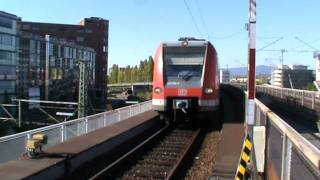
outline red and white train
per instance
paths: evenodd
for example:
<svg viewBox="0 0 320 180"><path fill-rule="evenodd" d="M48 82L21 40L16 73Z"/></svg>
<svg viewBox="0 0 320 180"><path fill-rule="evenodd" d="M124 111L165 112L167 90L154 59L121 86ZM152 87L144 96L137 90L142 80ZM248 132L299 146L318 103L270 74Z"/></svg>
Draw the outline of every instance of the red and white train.
<svg viewBox="0 0 320 180"><path fill-rule="evenodd" d="M176 118L176 113L180 113L189 115L209 113L217 111L219 107L219 76L217 52L210 42L203 40L199 40L192 38L180 38L179 41L173 42L165 42L160 45L156 52L154 63L153 79L152 105L154 110L158 111L164 117L169 117L169 115L174 114L173 120Z"/></svg>

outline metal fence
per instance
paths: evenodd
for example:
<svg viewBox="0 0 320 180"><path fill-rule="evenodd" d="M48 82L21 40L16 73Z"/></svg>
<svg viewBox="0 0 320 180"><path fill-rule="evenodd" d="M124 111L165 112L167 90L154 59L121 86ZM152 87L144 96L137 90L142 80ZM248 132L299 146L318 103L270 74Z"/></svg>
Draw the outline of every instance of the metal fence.
<svg viewBox="0 0 320 180"><path fill-rule="evenodd" d="M91 132L95 130L123 120L128 119L128 118L150 110L152 106L151 101L147 101L142 103L141 103L117 109L110 111L97 114L78 119L73 120L52 125L45 127L40 128L11 135L3 137L0 137L0 163L2 163L11 160L16 159L26 152L26 144L27 140L31 138L33 134L40 133L45 133L48 137L48 143L42 148L45 149L51 147L57 144L68 140L74 137L82 135Z"/></svg>
<svg viewBox="0 0 320 180"><path fill-rule="evenodd" d="M255 115L256 125L266 126L266 143L265 154L266 158L265 163L265 171L266 179L281 179L285 180L292 179L320 179L320 150L312 144L278 116L258 100L256 99L255 109L256 108Z"/></svg>
<svg viewBox="0 0 320 180"><path fill-rule="evenodd" d="M313 110L320 111L320 92L301 90L295 89L283 88L272 86L268 86L260 85L255 87L257 92L267 94L271 96L276 97L281 100L290 101L292 101L300 105Z"/></svg>

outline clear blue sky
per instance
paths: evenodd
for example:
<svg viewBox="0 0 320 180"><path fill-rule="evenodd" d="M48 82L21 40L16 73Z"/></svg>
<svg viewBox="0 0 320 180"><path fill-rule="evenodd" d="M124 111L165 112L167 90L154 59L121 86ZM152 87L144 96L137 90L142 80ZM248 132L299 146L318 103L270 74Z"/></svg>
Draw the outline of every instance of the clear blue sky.
<svg viewBox="0 0 320 180"><path fill-rule="evenodd" d="M45 0L0 0L0 10L15 14L24 20L30 21L77 24L81 18L94 16L109 19L110 23L109 36L109 67L116 62L121 66L138 64L140 60L145 59L150 55L154 55L156 49L160 42L175 40L182 36L202 37L208 39L215 45L219 55L220 67L233 67L247 64L248 33L244 28L248 20L248 0L223 1L211 0L186 0L200 32L198 32L183 0L89 0L57 0L53 1ZM314 50L295 39L296 36L309 43L315 48L320 49L319 0L257 0L257 50L282 36L284 38L264 50L279 50L283 48L289 52L284 53L284 64L290 64L295 63L307 65L314 70L315 64L312 52L300 53L295 51L304 50ZM257 55L257 64L278 64L281 52L259 51Z"/></svg>

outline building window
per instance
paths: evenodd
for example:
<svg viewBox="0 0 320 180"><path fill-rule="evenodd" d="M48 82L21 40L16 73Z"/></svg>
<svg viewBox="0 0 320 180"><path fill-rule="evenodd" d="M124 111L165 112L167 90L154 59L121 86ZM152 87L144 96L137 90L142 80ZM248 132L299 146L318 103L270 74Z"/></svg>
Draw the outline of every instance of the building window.
<svg viewBox="0 0 320 180"><path fill-rule="evenodd" d="M0 25L1 27L10 28L11 30L12 26L12 20L2 17L0 17Z"/></svg>
<svg viewBox="0 0 320 180"><path fill-rule="evenodd" d="M0 74L3 75L15 75L16 73L16 67L12 66L0 66Z"/></svg>
<svg viewBox="0 0 320 180"><path fill-rule="evenodd" d="M13 59L13 52L5 51L0 51L0 64L5 65L13 65L17 64L15 63L15 59Z"/></svg>
<svg viewBox="0 0 320 180"><path fill-rule="evenodd" d="M77 42L83 42L84 40L84 38L82 37L78 37L76 38Z"/></svg>
<svg viewBox="0 0 320 180"><path fill-rule="evenodd" d="M88 33L92 33L92 30L90 29L86 29L85 32Z"/></svg>
<svg viewBox="0 0 320 180"><path fill-rule="evenodd" d="M7 45L12 45L13 43L13 36L5 34L0 34L0 44Z"/></svg>
<svg viewBox="0 0 320 180"><path fill-rule="evenodd" d="M0 81L0 92L2 92L2 93L6 91L8 93L14 93L15 89L15 81Z"/></svg>
<svg viewBox="0 0 320 180"><path fill-rule="evenodd" d="M39 28L37 27L32 27L32 30L39 30Z"/></svg>
<svg viewBox="0 0 320 180"><path fill-rule="evenodd" d="M26 24L23 24L22 27L23 30L30 30L30 25Z"/></svg>
<svg viewBox="0 0 320 180"><path fill-rule="evenodd" d="M30 40L30 51L31 53L35 53L36 51L36 44L35 40Z"/></svg>

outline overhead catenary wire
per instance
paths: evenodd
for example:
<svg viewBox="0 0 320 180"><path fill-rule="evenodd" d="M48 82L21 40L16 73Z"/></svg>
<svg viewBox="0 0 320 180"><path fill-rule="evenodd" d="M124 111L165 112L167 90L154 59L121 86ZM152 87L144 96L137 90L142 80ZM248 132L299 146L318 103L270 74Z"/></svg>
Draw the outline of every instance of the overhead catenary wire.
<svg viewBox="0 0 320 180"><path fill-rule="evenodd" d="M197 31L201 37L202 39L203 37L203 35L200 30L198 25L197 24L197 23L194 17L188 4L186 1L187 0L183 0L185 6L188 12L195 27Z"/></svg>
<svg viewBox="0 0 320 180"><path fill-rule="evenodd" d="M198 32L203 39L203 35L202 32L201 32L199 27L193 14L192 13L192 12L189 5L186 0L183 0L185 6L188 12L195 27ZM244 27L240 29L241 30L235 32L228 35L222 36L210 36L209 32L206 33L208 37L208 39L226 39L231 38L243 32L246 28L247 27ZM201 11L200 6L198 0L196 0L196 7L199 13L202 24L205 29L208 29L204 19L204 17Z"/></svg>
<svg viewBox="0 0 320 180"><path fill-rule="evenodd" d="M196 5L198 12L200 16L201 21L203 26L206 31L206 33L208 37L209 40L209 36L208 29L203 16L199 3L199 0L196 0Z"/></svg>
<svg viewBox="0 0 320 180"><path fill-rule="evenodd" d="M318 51L320 50L310 45L310 43L308 43L296 36L295 39L296 39L308 47L314 50L314 51Z"/></svg>
<svg viewBox="0 0 320 180"><path fill-rule="evenodd" d="M273 41L270 43L266 45L261 48L259 48L256 52L260 51L270 46L283 39L283 37L282 37L278 38L278 39Z"/></svg>
<svg viewBox="0 0 320 180"><path fill-rule="evenodd" d="M246 28L244 27L240 29L240 30L228 35L224 36L219 36L221 37L217 36L210 36L210 38L215 39L228 39L233 37L243 32Z"/></svg>

